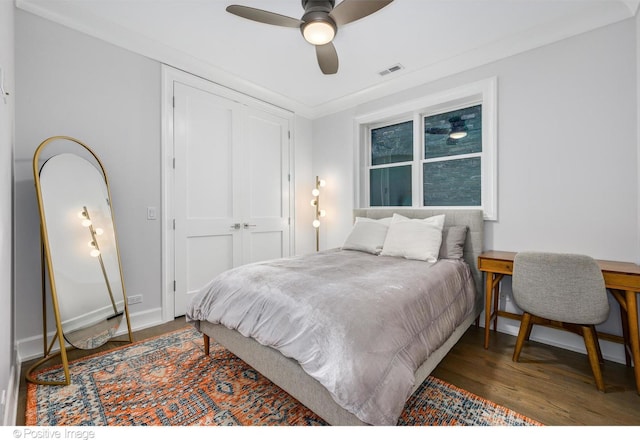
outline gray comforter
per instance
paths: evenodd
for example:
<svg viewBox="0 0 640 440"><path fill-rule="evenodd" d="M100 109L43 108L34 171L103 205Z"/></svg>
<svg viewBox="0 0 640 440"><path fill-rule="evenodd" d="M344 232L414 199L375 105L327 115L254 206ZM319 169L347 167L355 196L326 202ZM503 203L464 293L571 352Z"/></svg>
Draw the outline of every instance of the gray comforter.
<svg viewBox="0 0 640 440"><path fill-rule="evenodd" d="M334 249L309 255L249 264L229 270L216 277L195 296L187 308L187 321L207 321L233 329L298 361L303 369L327 388L337 403L367 423L375 425L395 425L413 388L415 371L425 359L445 341L451 333L472 311L476 292L469 266L463 260L442 260L432 263L371 255L363 252Z"/></svg>

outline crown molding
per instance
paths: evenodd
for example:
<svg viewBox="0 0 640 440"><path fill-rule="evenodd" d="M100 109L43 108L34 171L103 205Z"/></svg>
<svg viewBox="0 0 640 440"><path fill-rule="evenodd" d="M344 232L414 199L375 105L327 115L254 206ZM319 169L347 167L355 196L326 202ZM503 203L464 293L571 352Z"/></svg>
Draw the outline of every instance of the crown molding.
<svg viewBox="0 0 640 440"><path fill-rule="evenodd" d="M505 40L471 50L465 53L415 71L406 71L402 75L379 84L317 106L310 106L291 98L237 77L221 68L152 39L124 28L95 16L80 15L75 11L58 4L58 9L65 13L54 12L31 0L16 0L16 7L33 14L170 66L190 73L236 91L279 107L311 120L346 110L371 101L506 58L633 17L639 9L640 0L618 0L619 7L612 8L605 3L585 14L550 23L534 31L526 30Z"/></svg>
<svg viewBox="0 0 640 440"><path fill-rule="evenodd" d="M631 3L638 5L640 0L626 0L623 7L612 9L603 4L596 10L592 10L590 14L579 16L573 16L569 19L550 23L543 28L538 28L534 31L529 30L523 31L507 40L498 41L490 45L479 47L468 52L418 70L406 72L401 76L389 81L333 101L314 108L314 118L325 116L377 99L475 68L573 37L629 18L633 16L629 7Z"/></svg>
<svg viewBox="0 0 640 440"><path fill-rule="evenodd" d="M257 99L293 112L310 119L313 113L309 107L299 102L245 80L205 61L168 46L160 42L129 30L96 16L79 15L75 10L69 9L65 10L63 14L53 11L31 0L16 0L16 7L27 12L79 32L141 55L172 67L195 75ZM57 5L57 10L64 10L64 5Z"/></svg>

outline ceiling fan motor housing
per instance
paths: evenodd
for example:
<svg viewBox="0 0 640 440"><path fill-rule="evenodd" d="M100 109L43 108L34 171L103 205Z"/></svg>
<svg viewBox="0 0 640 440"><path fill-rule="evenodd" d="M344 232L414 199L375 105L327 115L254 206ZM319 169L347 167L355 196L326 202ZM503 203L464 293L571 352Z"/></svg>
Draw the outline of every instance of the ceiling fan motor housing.
<svg viewBox="0 0 640 440"><path fill-rule="evenodd" d="M305 10L305 12L301 19L303 23L300 27L302 33L304 34L304 29L308 24L316 22L326 23L332 27L334 31L334 36L337 32L337 25L331 16L329 15L335 4L335 0L302 0L302 5Z"/></svg>

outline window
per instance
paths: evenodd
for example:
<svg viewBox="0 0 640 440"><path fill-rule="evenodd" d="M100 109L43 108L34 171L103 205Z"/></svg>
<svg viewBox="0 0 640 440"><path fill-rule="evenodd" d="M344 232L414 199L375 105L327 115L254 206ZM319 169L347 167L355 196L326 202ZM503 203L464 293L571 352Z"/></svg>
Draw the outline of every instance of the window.
<svg viewBox="0 0 640 440"><path fill-rule="evenodd" d="M384 207L401 206L463 208L483 208L485 219L496 220L496 113L495 78L432 96L425 97L378 113L357 118L360 149L359 162L359 206Z"/></svg>
<svg viewBox="0 0 640 440"><path fill-rule="evenodd" d="M413 122L409 121L387 126L371 129L371 164L369 177L370 197L370 206L412 206L411 170L414 157L413 152Z"/></svg>
<svg viewBox="0 0 640 440"><path fill-rule="evenodd" d="M477 105L472 107L424 117L424 155L422 164L423 206L443 206L480 207L482 203L481 197L482 128L481 117L482 105Z"/></svg>

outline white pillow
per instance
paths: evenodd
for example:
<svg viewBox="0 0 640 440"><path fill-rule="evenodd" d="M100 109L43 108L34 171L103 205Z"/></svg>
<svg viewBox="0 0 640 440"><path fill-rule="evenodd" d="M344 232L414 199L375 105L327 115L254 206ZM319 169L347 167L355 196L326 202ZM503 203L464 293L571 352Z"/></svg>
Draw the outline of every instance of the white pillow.
<svg viewBox="0 0 640 440"><path fill-rule="evenodd" d="M377 255L381 252L387 233L388 228L392 218L390 217L377 220L368 218L357 217L354 225L342 248L346 250L354 250L361 251Z"/></svg>
<svg viewBox="0 0 640 440"><path fill-rule="evenodd" d="M438 258L442 239L442 232L444 224L445 215L439 215L423 219L411 219L394 213L380 256L389 256L402 257L409 259L431 262L436 262Z"/></svg>

